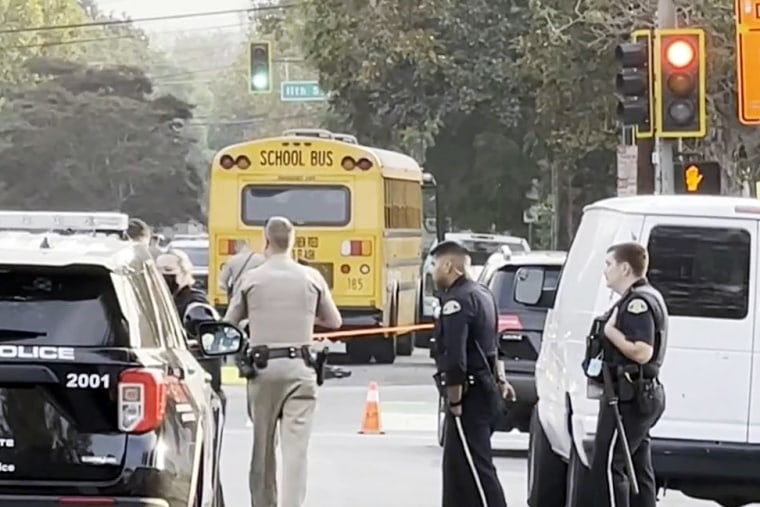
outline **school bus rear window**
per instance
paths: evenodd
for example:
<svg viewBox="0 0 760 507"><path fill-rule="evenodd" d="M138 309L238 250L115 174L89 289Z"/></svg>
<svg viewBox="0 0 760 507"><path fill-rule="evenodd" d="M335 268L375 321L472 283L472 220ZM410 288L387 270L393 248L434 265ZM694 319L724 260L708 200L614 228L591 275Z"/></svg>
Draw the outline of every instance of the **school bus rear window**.
<svg viewBox="0 0 760 507"><path fill-rule="evenodd" d="M348 187L337 185L247 185L242 190L241 200L242 204L242 221L247 225L255 226L261 225L271 216L285 216L296 225L329 226L343 226L349 224L351 217L351 195Z"/></svg>

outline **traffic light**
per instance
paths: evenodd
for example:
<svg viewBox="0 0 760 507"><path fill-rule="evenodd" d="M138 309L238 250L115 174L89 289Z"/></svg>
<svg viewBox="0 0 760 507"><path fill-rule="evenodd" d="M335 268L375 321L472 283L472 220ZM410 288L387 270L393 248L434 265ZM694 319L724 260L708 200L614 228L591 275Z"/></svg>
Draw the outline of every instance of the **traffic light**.
<svg viewBox="0 0 760 507"><path fill-rule="evenodd" d="M616 91L619 96L617 108L617 115L620 122L627 126L635 126L637 138L652 138L654 129L654 110L652 98L653 87L652 64L652 33L649 29L635 30L632 35L632 41L618 45L615 50L615 56L621 68L616 77Z"/></svg>
<svg viewBox="0 0 760 507"><path fill-rule="evenodd" d="M272 93L272 65L271 46L270 42L251 42L250 47L249 84L251 93Z"/></svg>
<svg viewBox="0 0 760 507"><path fill-rule="evenodd" d="M693 162L676 162L674 166L679 184L677 190L681 194L696 194L721 195L721 167L718 162L710 161L695 161Z"/></svg>
<svg viewBox="0 0 760 507"><path fill-rule="evenodd" d="M685 29L663 29L658 31L655 54L656 81L655 85L656 121L658 128L658 138L700 138L706 136L706 76L705 35L702 29L687 28Z"/></svg>

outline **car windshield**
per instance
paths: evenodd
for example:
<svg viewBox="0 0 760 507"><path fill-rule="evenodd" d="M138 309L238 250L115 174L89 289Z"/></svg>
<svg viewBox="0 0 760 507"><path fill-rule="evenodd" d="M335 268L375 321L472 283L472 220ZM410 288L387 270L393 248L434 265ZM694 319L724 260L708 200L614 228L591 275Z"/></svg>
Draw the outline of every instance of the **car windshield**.
<svg viewBox="0 0 760 507"><path fill-rule="evenodd" d="M208 248L202 247L192 247L174 246L175 249L184 251L187 254L195 268L203 268L208 267L209 263L209 259Z"/></svg>
<svg viewBox="0 0 760 507"><path fill-rule="evenodd" d="M505 243L485 241L463 241L462 244L468 249L473 266L484 266L491 255L499 251L500 247L504 246L508 246L512 252L523 252L524 250L523 246L518 243Z"/></svg>
<svg viewBox="0 0 760 507"><path fill-rule="evenodd" d="M494 273L489 283L489 287L497 299L497 301L500 313L506 313L528 309L550 309L557 289L561 266L530 266L544 269L544 280L542 290L542 294L536 305L525 305L515 301L515 283L516 273L519 268L524 266L508 266Z"/></svg>
<svg viewBox="0 0 760 507"><path fill-rule="evenodd" d="M6 343L27 343L38 345L89 347L123 346L129 343L126 322L121 315L109 273L104 270L69 268L50 268L34 266L0 266L0 341Z"/></svg>

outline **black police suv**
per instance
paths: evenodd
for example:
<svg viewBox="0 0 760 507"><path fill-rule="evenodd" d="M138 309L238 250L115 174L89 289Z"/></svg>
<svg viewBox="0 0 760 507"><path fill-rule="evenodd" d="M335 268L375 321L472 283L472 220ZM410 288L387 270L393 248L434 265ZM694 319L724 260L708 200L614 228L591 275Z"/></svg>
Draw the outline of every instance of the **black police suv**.
<svg viewBox="0 0 760 507"><path fill-rule="evenodd" d="M200 349L191 350L168 291L146 247L112 237L0 232L0 506L45 506L216 507L220 504L219 461L224 420L220 401L196 357L201 354L222 355L238 353L242 344L242 333L230 324L210 322L199 325Z"/></svg>

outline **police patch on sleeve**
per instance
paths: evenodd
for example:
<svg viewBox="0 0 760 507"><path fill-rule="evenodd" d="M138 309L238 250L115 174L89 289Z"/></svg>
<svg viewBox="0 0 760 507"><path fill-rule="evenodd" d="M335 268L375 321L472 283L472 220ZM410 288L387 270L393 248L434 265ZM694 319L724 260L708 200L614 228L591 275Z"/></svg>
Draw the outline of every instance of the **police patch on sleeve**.
<svg viewBox="0 0 760 507"><path fill-rule="evenodd" d="M636 298L630 301L627 307L627 312L635 315L644 313L648 310L648 306L644 300Z"/></svg>
<svg viewBox="0 0 760 507"><path fill-rule="evenodd" d="M456 313L461 310L461 305L457 302L459 301L451 300L446 302L443 307L441 311L441 315L451 315Z"/></svg>

